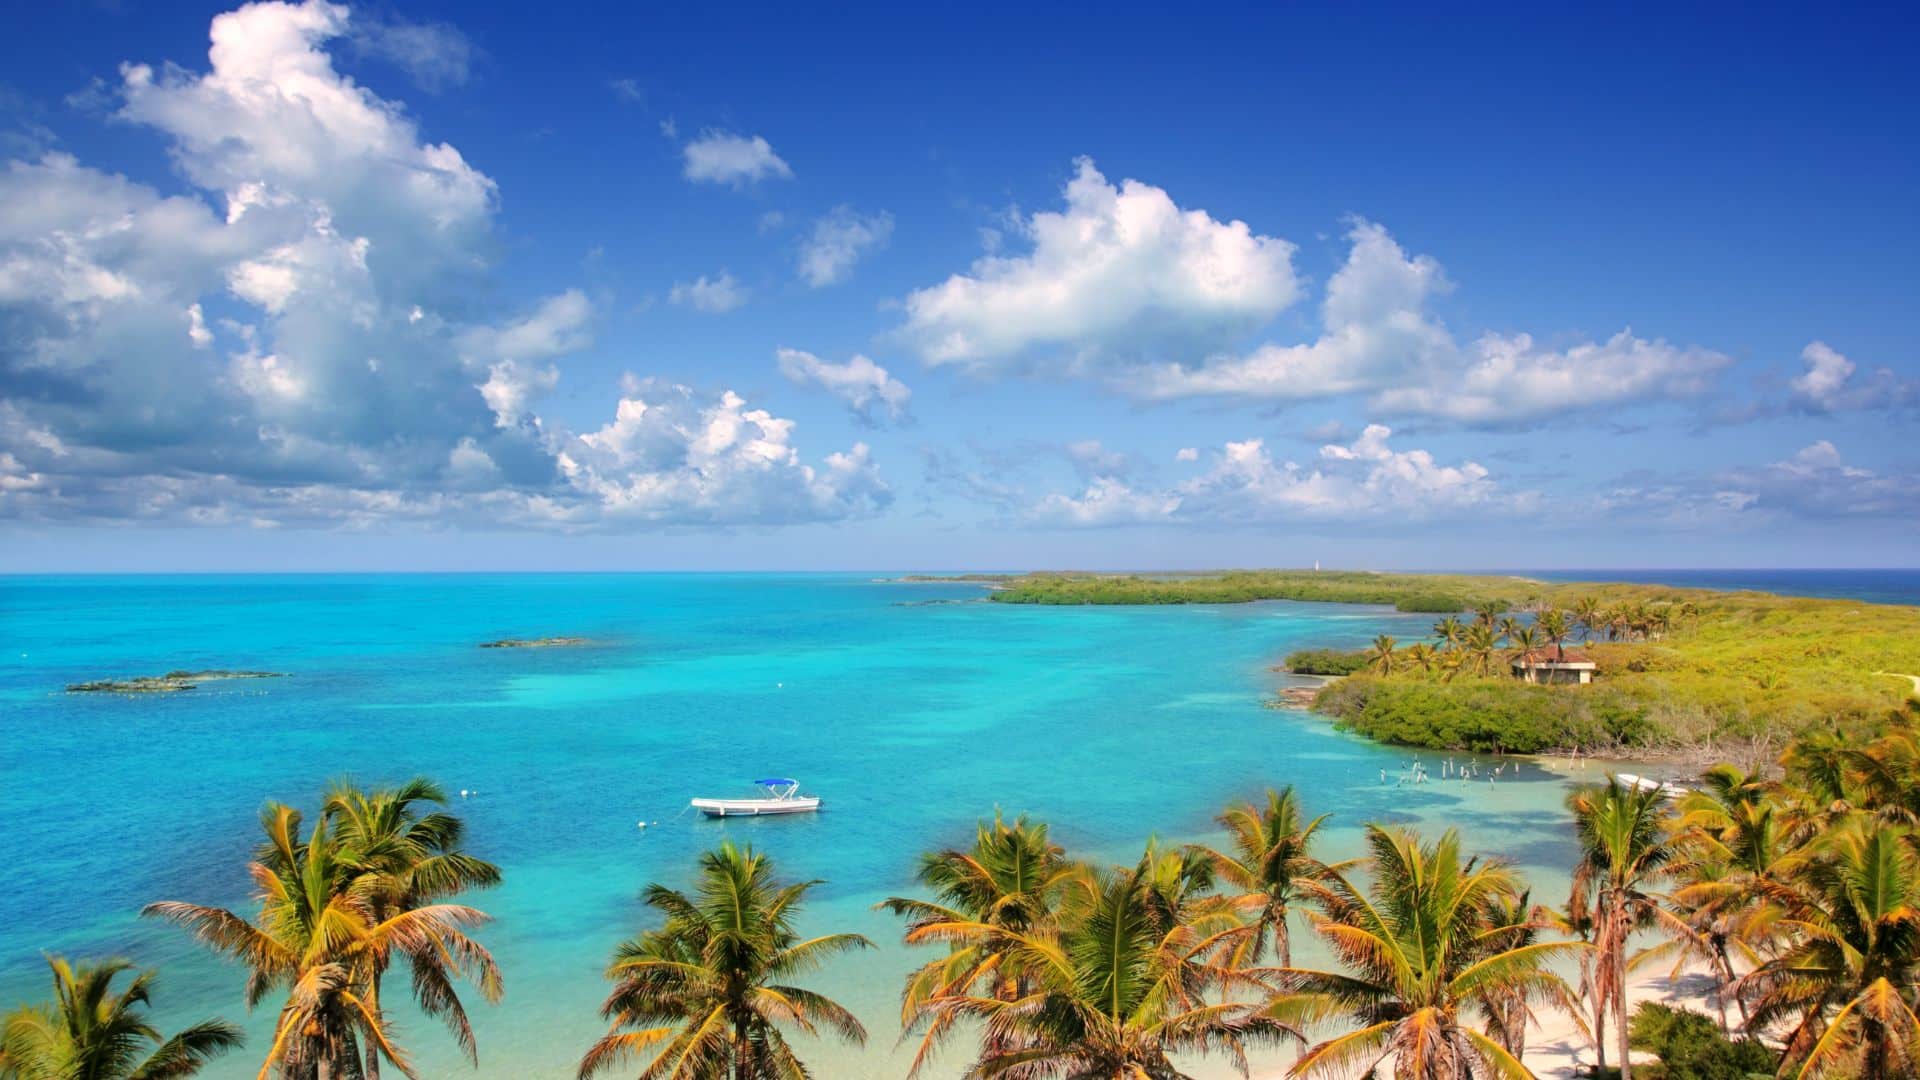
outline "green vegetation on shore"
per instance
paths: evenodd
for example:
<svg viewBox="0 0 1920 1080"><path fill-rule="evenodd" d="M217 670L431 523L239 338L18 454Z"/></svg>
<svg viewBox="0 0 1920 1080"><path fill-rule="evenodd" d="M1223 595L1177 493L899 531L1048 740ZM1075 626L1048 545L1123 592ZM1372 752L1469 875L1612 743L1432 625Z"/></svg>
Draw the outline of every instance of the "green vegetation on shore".
<svg viewBox="0 0 1920 1080"><path fill-rule="evenodd" d="M1367 669L1371 662L1367 652L1359 650L1309 649L1293 652L1286 657L1284 664L1286 670L1296 674L1340 677L1353 674Z"/></svg>
<svg viewBox="0 0 1920 1080"><path fill-rule="evenodd" d="M1461 612L1487 603L1514 609L1540 596L1545 585L1517 577L1298 570L1260 570L1186 574L1033 573L1008 581L990 597L1000 603L1048 604L1147 605L1198 603L1235 603L1275 600L1391 605L1402 611L1434 613Z"/></svg>
<svg viewBox="0 0 1920 1080"><path fill-rule="evenodd" d="M1766 773L1717 764L1681 797L1614 779L1568 792L1578 854L1565 904L1540 903L1507 859L1478 857L1454 829L1431 839L1397 825L1366 824L1362 859L1325 861L1318 817L1292 788L1225 808L1222 846L1146 844L1137 860L1116 866L1070 856L1038 821L981 821L971 843L918 856L919 896L889 897L878 906L904 919L903 940L928 956L901 987L902 1034L919 1044L910 1076L941 1056L971 1076L1186 1077L1183 1055L1225 1049L1245 1069L1245 1050L1288 1043L1301 1048L1289 1077L1392 1074L1401 1080L1526 1079L1527 1032L1552 1011L1572 1015L1603 1076L1611 1054L1623 1080L1721 1080L1750 1074L1890 1080L1912 1077L1920 1020L1907 1005L1920 991L1920 857L1920 730L1898 716L1872 741L1822 735L1795 740ZM335 786L310 829L290 806L268 803L250 872L258 887L256 916L171 901L146 908L239 963L235 996L251 1005L285 995L261 1074L290 1078L417 1075L382 998L383 987L446 1025L476 1068L480 1057L456 984L467 981L498 1002L503 976L470 932L488 917L452 899L500 880L498 869L461 849L463 827L427 780L387 789ZM699 858L691 890L651 884L643 895L659 923L613 949L603 1037L585 1049L576 1073L772 1080L809 1074L794 1032L864 1044L867 1029L847 1007L798 983L822 964L870 942L855 933L798 933L812 881L781 880L767 856L726 843ZM113 992L126 961L72 965L53 959L55 999L0 1015L0 1080L189 1078L242 1040L232 1025L208 1020L167 1039L145 1019L150 973ZM1628 972L1672 963L1714 983L1710 1014L1633 1001ZM1324 940L1329 968L1294 967L1290 941L1296 925ZM1630 1062L1630 1048L1659 1055L1653 1070Z"/></svg>
<svg viewBox="0 0 1920 1080"><path fill-rule="evenodd" d="M1910 694L1910 682L1887 674L1920 672L1920 608L1849 601L1624 585L1571 585L1551 587L1534 610L1501 617L1484 608L1470 623L1446 618L1434 625L1434 643L1369 650L1367 667L1321 691L1314 705L1348 729L1382 741L1429 747L1532 752L1568 748L1682 750L1740 745L1779 746L1796 734L1832 727L1868 732ZM1598 668L1592 685L1534 685L1511 675L1510 660L1529 649L1574 647Z"/></svg>

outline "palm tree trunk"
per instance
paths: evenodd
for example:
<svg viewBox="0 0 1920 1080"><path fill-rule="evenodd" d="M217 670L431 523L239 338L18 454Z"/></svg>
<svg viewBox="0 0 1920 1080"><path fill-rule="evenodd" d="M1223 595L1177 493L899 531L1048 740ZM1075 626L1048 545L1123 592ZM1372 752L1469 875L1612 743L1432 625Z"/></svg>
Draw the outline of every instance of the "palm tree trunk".
<svg viewBox="0 0 1920 1080"><path fill-rule="evenodd" d="M1616 951L1613 959L1615 971L1614 986L1614 999L1620 1057L1619 1070L1621 1080L1631 1080L1630 1041L1627 1007L1625 940L1623 935L1620 949Z"/></svg>
<svg viewBox="0 0 1920 1080"><path fill-rule="evenodd" d="M1285 907L1281 907L1278 911L1273 930L1277 953L1282 967L1291 968L1290 935L1287 923L1287 911Z"/></svg>
<svg viewBox="0 0 1920 1080"><path fill-rule="evenodd" d="M752 1080L750 1057L751 1048L747 1032L747 1022L744 1013L735 1020L733 1080Z"/></svg>
<svg viewBox="0 0 1920 1080"><path fill-rule="evenodd" d="M370 1039L366 1051L366 1062L364 1072L366 1080L380 1080L380 1072L379 1049L376 1041ZM370 1001L376 1016L378 1016L380 987L382 973L376 968L372 974Z"/></svg>
<svg viewBox="0 0 1920 1080"><path fill-rule="evenodd" d="M1726 1027L1726 996L1737 980L1724 940L1716 943L1716 948L1719 958L1723 983L1720 1004L1723 1020L1723 1027ZM1744 1026L1750 1018L1748 1010L1743 998L1735 995L1734 999ZM1731 1036L1730 1027L1727 1032Z"/></svg>
<svg viewBox="0 0 1920 1080"><path fill-rule="evenodd" d="M1608 1009L1608 1002L1600 995L1594 994L1594 1017L1593 1040L1596 1056L1596 1076L1604 1076L1606 1071L1606 1052L1605 1048L1606 1038L1606 1016Z"/></svg>

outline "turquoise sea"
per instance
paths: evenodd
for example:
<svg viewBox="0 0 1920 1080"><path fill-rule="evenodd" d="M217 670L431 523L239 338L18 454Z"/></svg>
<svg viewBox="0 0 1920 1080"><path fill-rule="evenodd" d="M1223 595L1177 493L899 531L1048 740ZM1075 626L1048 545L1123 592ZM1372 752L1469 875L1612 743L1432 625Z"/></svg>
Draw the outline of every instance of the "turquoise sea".
<svg viewBox="0 0 1920 1080"><path fill-rule="evenodd" d="M1072 851L1130 862L1151 834L1173 843L1208 838L1221 804L1273 785L1298 784L1312 811L1334 813L1331 853L1353 853L1359 824L1371 820L1463 827L1472 848L1513 860L1555 901L1564 891L1570 839L1559 806L1565 782L1534 763L1507 766L1499 783L1398 785L1415 755L1341 735L1319 717L1262 706L1283 679L1269 667L1297 646L1359 646L1379 632L1420 639L1433 619L1369 607L1285 603L1153 608L1033 608L985 604L976 585L892 583L853 575L373 575L0 578L0 940L0 1006L45 995L41 951L124 956L161 969L160 1014L170 1024L242 1012L240 971L202 953L182 932L136 919L143 903L174 898L246 908L258 807L270 797L312 807L326 779L346 774L371 783L426 773L454 792L475 852L504 866L506 883L473 901L497 918L482 934L506 971L506 1002L490 1009L472 998L484 1077L566 1077L600 1029L601 968L614 943L650 924L636 896L647 881L684 884L695 854L726 836L767 850L790 876L824 879L807 917L810 929L863 931L881 947L825 970L818 982L861 1014L873 1036L864 1052L821 1045L811 1057L823 1078L902 1076L896 991L915 957L874 902L908 890L916 852L969 840L974 821L998 808L1045 818ZM680 814L690 796L734 793L764 775L793 775L827 802L819 816L720 823ZM224 666L288 672L286 680L216 683L173 695L66 695L67 682ZM403 1016L402 1035L426 1076L472 1075L441 1028ZM252 1076L272 1008L248 1020L254 1043L206 1075ZM477 649L489 638L587 636L590 647L534 650ZM958 1052L930 1075L957 1075Z"/></svg>

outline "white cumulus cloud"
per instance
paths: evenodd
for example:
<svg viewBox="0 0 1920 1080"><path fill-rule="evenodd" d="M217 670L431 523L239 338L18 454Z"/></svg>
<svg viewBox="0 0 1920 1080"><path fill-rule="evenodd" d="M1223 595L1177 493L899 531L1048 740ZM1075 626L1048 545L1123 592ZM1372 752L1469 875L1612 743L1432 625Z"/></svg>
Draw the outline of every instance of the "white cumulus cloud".
<svg viewBox="0 0 1920 1080"><path fill-rule="evenodd" d="M1274 524L1298 521L1372 519L1428 519L1488 508L1521 513L1536 503L1536 495L1503 491L1493 482L1487 469L1472 461L1443 465L1424 449L1398 450L1389 445L1390 428L1372 424L1352 443L1323 445L1313 463L1277 460L1260 438L1225 443L1201 474L1167 488L1140 491L1110 471L1095 473L1079 495L1049 494L1033 505L1028 515L1035 523L1057 525L1099 525L1151 523Z"/></svg>
<svg viewBox="0 0 1920 1080"><path fill-rule="evenodd" d="M595 305L579 290L477 311L472 297L488 293L497 187L453 146L425 139L405 108L336 71L329 50L355 33L347 7L311 0L247 5L213 19L207 69L126 63L116 92L119 119L156 132L192 193L171 196L57 153L4 165L0 188L0 515L16 518L344 526L410 521L576 529L817 521L875 512L891 498L864 445L808 462L793 443L793 424L726 392L712 395L642 380L618 402L607 428L581 435L540 408L561 377L558 361L590 344Z"/></svg>
<svg viewBox="0 0 1920 1080"><path fill-rule="evenodd" d="M1603 342L1580 342L1560 348L1541 347L1530 334L1488 334L1463 345L1429 310L1430 298L1450 287L1440 265L1429 256L1410 256L1380 225L1362 221L1351 227L1349 256L1329 282L1322 307L1322 332L1314 341L1288 345L1268 343L1242 356L1216 355L1193 364L1160 364L1129 375L1125 388L1139 396L1157 400L1214 395L1256 399L1305 400L1352 394L1367 396L1374 411L1389 414L1431 416L1473 425L1509 426L1588 408L1696 396L1706 392L1731 359L1713 351L1640 338L1624 330Z"/></svg>
<svg viewBox="0 0 1920 1080"><path fill-rule="evenodd" d="M1434 257L1407 253L1381 225L1361 220L1351 225L1349 256L1326 285L1317 337L1297 343L1270 341L1247 348L1243 339L1269 323L1301 294L1290 242L1176 203L1168 191L1134 179L1113 186L1088 159L1080 160L1063 209L1013 221L1032 249L1022 254L991 253L944 282L907 295L899 335L931 365L1093 379L1139 400L1156 401L1212 396L1244 400L1293 401L1356 396L1381 415L1429 416L1472 426L1516 426L1583 409L1697 397L1708 392L1731 360L1718 352L1621 331L1604 340L1543 343L1526 332L1486 333L1464 343L1433 313L1432 300L1452 287Z"/></svg>
<svg viewBox="0 0 1920 1080"><path fill-rule="evenodd" d="M1219 221L1203 211L1180 208L1165 190L1132 179L1113 186L1090 159L1081 158L1065 191L1064 210L1036 213L1019 223L1032 248L1024 255L987 255L941 284L913 292L904 301L906 320L901 332L928 362L991 370L1033 361L1050 371L1082 370L1146 354L1214 345L1266 322L1296 298L1299 287L1291 262L1293 244L1255 233L1242 221Z"/></svg>
<svg viewBox="0 0 1920 1080"><path fill-rule="evenodd" d="M1802 411L1820 413L1867 409L1892 409L1920 406L1920 381L1905 379L1889 368L1880 368L1863 378L1855 379L1858 368L1853 361L1822 341L1813 341L1802 350L1806 370L1790 382L1793 405Z"/></svg>
<svg viewBox="0 0 1920 1080"><path fill-rule="evenodd" d="M590 512L594 520L622 522L692 522L717 525L777 523L841 518L885 506L892 499L863 443L828 457L820 468L804 463L791 443L793 422L751 407L730 391L712 403L702 402L687 387L642 383L619 401L612 422L573 441L559 459L570 481L596 496Z"/></svg>

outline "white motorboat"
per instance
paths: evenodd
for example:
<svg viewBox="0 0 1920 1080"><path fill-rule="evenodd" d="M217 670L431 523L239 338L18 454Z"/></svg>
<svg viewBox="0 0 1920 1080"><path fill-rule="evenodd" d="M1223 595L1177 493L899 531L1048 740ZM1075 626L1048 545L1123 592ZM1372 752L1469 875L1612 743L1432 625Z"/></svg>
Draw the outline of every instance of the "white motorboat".
<svg viewBox="0 0 1920 1080"><path fill-rule="evenodd" d="M1688 794L1690 790L1675 783L1662 781L1627 773L1618 773L1615 778L1622 784L1635 789L1645 791L1656 791L1670 799L1677 799Z"/></svg>
<svg viewBox="0 0 1920 1080"><path fill-rule="evenodd" d="M790 778L766 778L754 782L766 792L765 797L738 799L719 799L697 798L691 800L691 807L710 817L745 816L760 816L812 812L821 806L821 798L800 794L798 781Z"/></svg>

